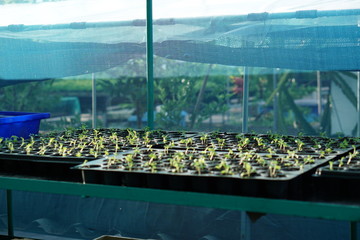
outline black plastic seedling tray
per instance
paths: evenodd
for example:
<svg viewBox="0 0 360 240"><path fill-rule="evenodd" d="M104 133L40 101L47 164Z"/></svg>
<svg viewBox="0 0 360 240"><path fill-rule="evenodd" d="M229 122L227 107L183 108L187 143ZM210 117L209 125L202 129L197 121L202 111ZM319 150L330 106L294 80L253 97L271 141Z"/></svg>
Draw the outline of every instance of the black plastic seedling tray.
<svg viewBox="0 0 360 240"><path fill-rule="evenodd" d="M110 129L83 129L61 132L56 132L45 135L34 135L27 139L20 138L0 139L0 173L5 174L31 176L43 178L56 179L70 181L82 181L81 176L70 168L87 161L102 158L106 155L121 152L141 146L146 145L143 141L145 141L146 131L142 130ZM173 132L157 131L149 134L149 144L158 147L166 141L176 141L182 138L194 136L195 132L188 132L184 133L178 132ZM93 151L95 147L93 141L100 138L103 143L103 150L99 151L98 155L94 155ZM129 133L137 134L139 140L134 144L126 140ZM62 145L64 149L63 153L54 147L55 144ZM118 150L113 139L110 138L116 135L118 144ZM73 148L73 151L65 151L65 148L69 149ZM81 156L75 156L81 150ZM31 147L31 150L27 149L27 145ZM166 139L162 138L166 133Z"/></svg>
<svg viewBox="0 0 360 240"><path fill-rule="evenodd" d="M71 169L73 167L84 162L84 160L79 158L57 157L29 155L13 154L0 154L0 173L8 175L17 175L34 177L48 179L67 181L72 181L81 182L82 179L80 175Z"/></svg>
<svg viewBox="0 0 360 240"><path fill-rule="evenodd" d="M127 151L118 155L92 161L76 166L76 169L81 170L84 183L91 183L153 188L175 190L201 192L262 197L275 198L296 199L304 197L301 191L304 182L304 178L310 177L314 172L316 168L337 157L336 154L322 158L317 158L313 157L314 162L298 166L287 167L284 165L281 170L272 176L269 176L269 164L274 164L275 159L285 158L286 155L273 155L274 160L269 159L265 167L254 161L242 160L248 162L254 171L249 175L242 175L244 168L239 166L240 157L238 159L234 158L228 161L231 168L231 176L215 168L225 157L227 153L223 151L216 151L216 160L203 159L207 162L207 169L203 169L200 173L193 167L192 163L203 156L201 154L190 161L184 162L185 168L180 172L176 173L174 168L169 165L169 159L163 149L154 149L151 153L160 155L164 158L157 161L157 169L154 173L150 168L144 167L149 160L145 153L142 157L138 152L138 159L133 160L133 164L131 171L128 167L126 160L126 156L134 154L134 151ZM174 154L180 153L186 156L190 155L185 150L174 149L170 150ZM310 156L308 155L299 155L299 159L285 160L289 162L295 162ZM266 158L267 154L259 153L258 155ZM148 152L146 148L139 150L144 152ZM239 156L244 157L242 153ZM144 156L146 159L141 160Z"/></svg>
<svg viewBox="0 0 360 240"><path fill-rule="evenodd" d="M336 160L351 150L351 146L357 144L357 140L349 138L335 139L312 137L304 137L246 134L219 132L210 133L188 132L154 131L119 129L80 129L48 134L40 136L33 136L29 139L16 139L0 142L0 173L4 173L70 181L177 190L264 197L279 198L301 198L311 176L317 167L323 166L327 162ZM185 166L183 171L177 171L174 167L169 169L164 162L169 163L170 156L158 158L163 167L151 172L151 165L144 165L149 159L153 153L164 155L168 151L174 153L180 153L184 155ZM127 169L123 159L127 154L140 151L143 159L132 169ZM190 155L197 155L206 154L202 157L209 169L199 171L191 161ZM274 170L271 177L269 168L270 164L281 165L281 171ZM222 160L231 167L227 170L225 165L216 169L214 165L219 165ZM259 162L253 162L256 155L266 159ZM109 159L114 158L119 162L115 164L108 164ZM250 172L244 175L245 166L250 166ZM279 162L279 158L286 157L290 158L284 162ZM305 162L306 157L311 157L314 162ZM297 164L292 168L284 163ZM82 171L73 171L74 166ZM242 159L232 159L231 155Z"/></svg>
<svg viewBox="0 0 360 240"><path fill-rule="evenodd" d="M360 181L360 157L353 158L348 164L348 155L343 158L343 159L332 162L332 166L328 165L321 167L317 169L316 174L314 174L316 198L323 200L334 200L341 201L346 199L348 201L353 201L360 202L360 193L359 189Z"/></svg>

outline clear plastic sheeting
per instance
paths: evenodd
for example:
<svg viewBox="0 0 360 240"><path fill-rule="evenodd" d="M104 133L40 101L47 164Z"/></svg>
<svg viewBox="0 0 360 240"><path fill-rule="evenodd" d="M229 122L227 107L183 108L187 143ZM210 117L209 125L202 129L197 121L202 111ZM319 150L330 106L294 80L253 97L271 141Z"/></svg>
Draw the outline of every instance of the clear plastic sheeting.
<svg viewBox="0 0 360 240"><path fill-rule="evenodd" d="M251 221L249 217L245 223L241 221L241 212L237 211L181 206L96 198L88 198L72 196L13 191L13 205L15 234L23 236L52 240L59 239L92 239L104 235L112 235L145 239L174 240L230 240L241 239L242 235L256 240L275 239L281 240L320 239L336 240L349 238L348 222L304 218L274 215L265 215ZM6 203L4 196L0 201L0 233L6 234ZM246 233L242 232L241 224L249 224L250 232ZM5 191L0 191L1 195L5 196Z"/></svg>
<svg viewBox="0 0 360 240"><path fill-rule="evenodd" d="M160 1L154 1L154 54L164 58L184 61L239 66L328 71L337 70L358 70L360 53L359 40L360 35L359 28L360 2L348 0L340 4L336 1L252 1L250 5L248 1ZM0 6L2 21L0 29L0 62L2 66L0 73L0 80L31 80L57 78L101 71L124 64L130 59L135 59L146 53L145 5L143 1L134 1L129 5L121 1L108 0L102 1L67 0L67 1L37 3L33 4L13 4ZM46 12L54 14L41 15Z"/></svg>

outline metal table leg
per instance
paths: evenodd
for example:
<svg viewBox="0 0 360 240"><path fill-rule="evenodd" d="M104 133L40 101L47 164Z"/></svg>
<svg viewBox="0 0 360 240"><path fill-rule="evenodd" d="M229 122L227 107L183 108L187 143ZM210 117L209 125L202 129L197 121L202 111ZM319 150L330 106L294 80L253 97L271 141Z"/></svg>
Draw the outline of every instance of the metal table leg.
<svg viewBox="0 0 360 240"><path fill-rule="evenodd" d="M357 222L355 221L351 221L350 224L350 239L352 240L356 240L358 239L357 232Z"/></svg>
<svg viewBox="0 0 360 240"><path fill-rule="evenodd" d="M10 237L14 237L13 220L12 202L12 190L6 190L7 202L7 210L8 228L8 236Z"/></svg>

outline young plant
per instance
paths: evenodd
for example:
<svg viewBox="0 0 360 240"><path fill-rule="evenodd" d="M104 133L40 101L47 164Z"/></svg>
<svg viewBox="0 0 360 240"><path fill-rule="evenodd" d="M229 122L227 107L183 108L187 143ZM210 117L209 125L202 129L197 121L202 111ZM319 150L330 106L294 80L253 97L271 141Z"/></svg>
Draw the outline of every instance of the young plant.
<svg viewBox="0 0 360 240"><path fill-rule="evenodd" d="M209 136L209 135L205 133L201 135L200 140L203 145L205 145L207 143Z"/></svg>
<svg viewBox="0 0 360 240"><path fill-rule="evenodd" d="M216 153L216 150L214 148L210 147L208 148L207 149L209 153L208 153L210 160L213 160Z"/></svg>
<svg viewBox="0 0 360 240"><path fill-rule="evenodd" d="M245 170L245 172L243 172L239 175L242 177L251 177L252 174L256 172L256 171L252 166L250 163L246 162L245 162L243 166Z"/></svg>
<svg viewBox="0 0 360 240"><path fill-rule="evenodd" d="M141 151L139 147L134 147L133 150L133 156L135 157L141 153Z"/></svg>
<svg viewBox="0 0 360 240"><path fill-rule="evenodd" d="M285 150L288 146L288 145L283 139L279 139L277 143L279 148L280 148L280 150L286 151Z"/></svg>
<svg viewBox="0 0 360 240"><path fill-rule="evenodd" d="M115 154L117 154L120 149L118 142L117 140L115 143Z"/></svg>
<svg viewBox="0 0 360 240"><path fill-rule="evenodd" d="M25 144L25 139L22 137L20 138L21 140L20 148L24 146ZM0 140L0 145L1 143L1 138Z"/></svg>
<svg viewBox="0 0 360 240"><path fill-rule="evenodd" d="M291 159L298 158L300 157L296 154L296 151L294 151L288 150L287 153L287 158Z"/></svg>
<svg viewBox="0 0 360 240"><path fill-rule="evenodd" d="M165 153L168 154L169 148L173 148L175 146L175 142L173 141L171 141L171 142L164 146L165 150Z"/></svg>
<svg viewBox="0 0 360 240"><path fill-rule="evenodd" d="M312 156L308 156L306 157L305 157L303 161L305 165L306 164L314 164L315 162L315 161Z"/></svg>
<svg viewBox="0 0 360 240"><path fill-rule="evenodd" d="M219 164L214 167L219 170L221 171L219 172L223 175L233 175L233 173L231 169L231 166L229 164L228 165L224 159L219 163Z"/></svg>
<svg viewBox="0 0 360 240"><path fill-rule="evenodd" d="M348 148L349 144L347 140L348 139L344 139L339 145L340 148L344 149Z"/></svg>
<svg viewBox="0 0 360 240"><path fill-rule="evenodd" d="M339 161L339 167L342 167L344 164L345 157L342 157Z"/></svg>
<svg viewBox="0 0 360 240"><path fill-rule="evenodd" d="M41 155L45 155L46 149L47 151L47 146L46 145L42 145L39 149L38 154Z"/></svg>
<svg viewBox="0 0 360 240"><path fill-rule="evenodd" d="M305 143L299 139L296 139L295 142L297 145L297 149L300 153L303 149L303 145L304 147Z"/></svg>
<svg viewBox="0 0 360 240"><path fill-rule="evenodd" d="M81 151L77 151L79 152L76 152L75 157L81 157L82 156L82 152Z"/></svg>
<svg viewBox="0 0 360 240"><path fill-rule="evenodd" d="M278 161L271 161L268 168L269 170L269 176L272 178L274 178L278 176L278 172L281 168L280 164L279 166L277 162Z"/></svg>
<svg viewBox="0 0 360 240"><path fill-rule="evenodd" d="M33 145L30 143L28 143L25 147L26 154L29 155L31 152L33 148Z"/></svg>
<svg viewBox="0 0 360 240"><path fill-rule="evenodd" d="M170 160L170 166L174 169L171 171L178 173L184 172L183 171L183 169L185 166L183 162L185 156L184 153L180 152L177 152Z"/></svg>
<svg viewBox="0 0 360 240"><path fill-rule="evenodd" d="M268 154L266 155L268 158L272 158L274 154L275 156L276 152L272 149L274 148L270 147L267 149Z"/></svg>
<svg viewBox="0 0 360 240"><path fill-rule="evenodd" d="M327 155L332 153L333 151L334 150L330 147L329 147L325 149L325 152Z"/></svg>
<svg viewBox="0 0 360 240"><path fill-rule="evenodd" d="M130 171L132 171L132 169L134 165L133 159L134 161L134 156L131 154L129 154L125 156L126 168Z"/></svg>
<svg viewBox="0 0 360 240"><path fill-rule="evenodd" d="M162 138L163 144L166 144L168 141L168 136L167 135L163 135Z"/></svg>
<svg viewBox="0 0 360 240"><path fill-rule="evenodd" d="M349 165L351 163L352 159L356 157L359 153L356 149L356 146L355 145L351 146L353 147L353 152L349 153L348 162L347 160L347 165Z"/></svg>
<svg viewBox="0 0 360 240"><path fill-rule="evenodd" d="M143 138L143 141L146 146L150 144L151 140L150 135L151 132L147 131L146 133L145 131L145 134Z"/></svg>
<svg viewBox="0 0 360 240"><path fill-rule="evenodd" d="M227 140L222 138L218 138L216 139L220 147L220 149L224 149L223 148L225 145L225 141Z"/></svg>
<svg viewBox="0 0 360 240"><path fill-rule="evenodd" d="M150 163L157 159L157 157L156 153L152 152L149 154L149 159L150 157L149 161Z"/></svg>
<svg viewBox="0 0 360 240"><path fill-rule="evenodd" d="M207 167L205 160L205 157L204 156L200 156L199 158L194 160L192 164L192 165L196 170L199 175L204 171Z"/></svg>
<svg viewBox="0 0 360 240"><path fill-rule="evenodd" d="M10 151L11 154L14 150L14 145L12 141L8 141L7 146Z"/></svg>
<svg viewBox="0 0 360 240"><path fill-rule="evenodd" d="M254 137L254 138L256 141L258 147L261 147L265 145L265 143L264 143L262 138L258 137Z"/></svg>
<svg viewBox="0 0 360 240"><path fill-rule="evenodd" d="M96 149L92 148L90 150L90 154L94 156L94 158L97 158L98 156L98 151Z"/></svg>
<svg viewBox="0 0 360 240"><path fill-rule="evenodd" d="M256 160L259 165L264 167L265 165L266 167L267 162L266 161L262 156L258 155L258 158L257 156Z"/></svg>
<svg viewBox="0 0 360 240"><path fill-rule="evenodd" d="M319 153L319 158L325 158L326 154L327 153L323 150L320 150Z"/></svg>
<svg viewBox="0 0 360 240"><path fill-rule="evenodd" d="M148 152L152 151L153 144L152 146L152 144L148 144L150 145L147 145L147 151L150 151Z"/></svg>
<svg viewBox="0 0 360 240"><path fill-rule="evenodd" d="M250 139L246 137L242 138L238 141L238 149L241 150L244 148L246 148L246 146L250 143Z"/></svg>

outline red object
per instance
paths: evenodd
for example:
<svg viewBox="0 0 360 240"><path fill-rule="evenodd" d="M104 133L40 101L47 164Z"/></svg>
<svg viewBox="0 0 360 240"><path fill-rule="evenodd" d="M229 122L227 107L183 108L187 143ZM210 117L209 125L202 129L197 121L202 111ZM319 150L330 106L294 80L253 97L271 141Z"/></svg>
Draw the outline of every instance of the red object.
<svg viewBox="0 0 360 240"><path fill-rule="evenodd" d="M233 81L235 86L232 89L232 91L236 94L242 94L243 90L243 78L241 77L237 77L231 76L231 78Z"/></svg>

